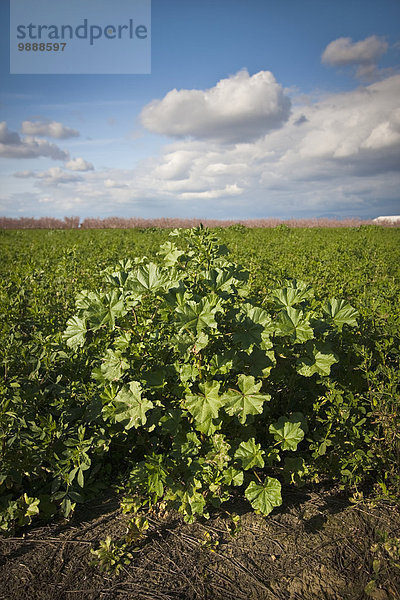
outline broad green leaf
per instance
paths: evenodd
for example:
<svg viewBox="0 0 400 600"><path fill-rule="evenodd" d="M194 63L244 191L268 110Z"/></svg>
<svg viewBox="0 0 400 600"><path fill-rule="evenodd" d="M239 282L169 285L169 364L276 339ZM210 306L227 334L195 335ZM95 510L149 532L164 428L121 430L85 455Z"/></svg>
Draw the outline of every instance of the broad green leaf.
<svg viewBox="0 0 400 600"><path fill-rule="evenodd" d="M197 428L204 433L208 433L208 431L212 429L212 420L218 417L218 413L223 403L219 394L220 383L215 381L210 381L203 384L199 384L199 394L187 394L185 397L185 406L195 419Z"/></svg>
<svg viewBox="0 0 400 600"><path fill-rule="evenodd" d="M277 325L277 331L278 335L289 336L294 343L301 343L311 339L314 337L314 332L310 325L309 321L305 318L302 310L298 310L291 307L288 307L279 313L279 317Z"/></svg>
<svg viewBox="0 0 400 600"><path fill-rule="evenodd" d="M80 318L77 316L72 316L67 322L67 327L63 334L63 338L66 342L68 346L74 349L78 347L82 347L85 342L85 338L87 331L87 326L85 318Z"/></svg>
<svg viewBox="0 0 400 600"><path fill-rule="evenodd" d="M251 352L245 360L245 362L249 372L256 377L260 377L264 378L268 377L270 373L272 368L276 365L276 361L275 354L273 350L268 351L262 350L256 346L254 346Z"/></svg>
<svg viewBox="0 0 400 600"><path fill-rule="evenodd" d="M231 485L236 486L240 486L243 484L244 476L244 472L232 466L228 466L224 471L224 481L226 485L231 486Z"/></svg>
<svg viewBox="0 0 400 600"><path fill-rule="evenodd" d="M179 512L183 513L185 522L193 523L196 515L203 515L204 508L206 504L206 500L201 492L201 487L199 482L195 479L193 481L183 486L177 482L175 486L172 485L168 493L169 498L179 501L178 506Z"/></svg>
<svg viewBox="0 0 400 600"><path fill-rule="evenodd" d="M324 305L323 308L324 312L329 316L340 332L344 326L342 325L348 324L351 328L357 326L357 318L359 315L358 311L356 310L349 304L344 300L338 300L333 298Z"/></svg>
<svg viewBox="0 0 400 600"><path fill-rule="evenodd" d="M184 513L184 520L189 523L194 522L195 515L203 516L204 509L206 502L204 496L193 487L192 487L185 491L181 498L181 506L179 507L179 511Z"/></svg>
<svg viewBox="0 0 400 600"><path fill-rule="evenodd" d="M140 382L135 381L131 381L128 386L124 386L117 395L115 399L115 421L123 423L126 421L125 429L129 430L133 427L137 428L140 426L145 424L147 420L146 416L146 412L154 406L152 402L146 398L142 398Z"/></svg>
<svg viewBox="0 0 400 600"><path fill-rule="evenodd" d="M179 283L174 276L171 278L170 272L166 272L152 262L144 265L140 265L136 270L132 272L130 277L126 285L127 289L138 294L142 294L150 292L155 292L173 287Z"/></svg>
<svg viewBox="0 0 400 600"><path fill-rule="evenodd" d="M269 314L263 309L259 307L246 303L242 308L245 312L247 317L253 322L262 326L263 330L273 334L274 330L273 323Z"/></svg>
<svg viewBox="0 0 400 600"><path fill-rule="evenodd" d="M95 292L87 290L83 290L77 293L75 304L77 309L85 310L91 305L96 303L100 303L100 295Z"/></svg>
<svg viewBox="0 0 400 600"><path fill-rule="evenodd" d="M180 409L176 409L172 408L164 411L163 415L161 418L159 423L163 429L165 429L168 433L176 435L180 427L182 420L183 411Z"/></svg>
<svg viewBox="0 0 400 600"><path fill-rule="evenodd" d="M278 421L270 425L269 432L273 435L275 440L281 444L282 450L290 450L295 451L299 442L304 438L304 433L301 421L296 421L296 417L289 417L283 416L278 419Z"/></svg>
<svg viewBox="0 0 400 600"><path fill-rule="evenodd" d="M147 371L143 373L142 379L146 387L157 388L162 388L166 386L169 369L159 368L158 369L154 369Z"/></svg>
<svg viewBox="0 0 400 600"><path fill-rule="evenodd" d="M266 343L266 347L270 347L270 343L269 336L275 331L275 327L268 313L262 308L246 303L241 308L238 318L242 316L242 320L239 320L237 328L234 332L233 337L234 341L240 345L245 350L250 349L253 345L260 346Z"/></svg>
<svg viewBox="0 0 400 600"><path fill-rule="evenodd" d="M296 362L296 369L298 373L306 377L310 377L316 373L320 375L326 376L330 374L331 366L338 361L329 344L320 342L312 342L307 344L306 345L306 356L299 358Z"/></svg>
<svg viewBox="0 0 400 600"><path fill-rule="evenodd" d="M120 270L110 273L106 274L105 281L113 287L124 289L128 280L130 276L130 271Z"/></svg>
<svg viewBox="0 0 400 600"><path fill-rule="evenodd" d="M261 445L256 443L254 438L250 438L247 442L241 442L239 446L234 455L234 458L239 459L244 469L247 470L256 467L264 468L264 461L263 457L264 453L261 448Z"/></svg>
<svg viewBox="0 0 400 600"><path fill-rule="evenodd" d="M222 418L214 418L210 418L205 421L201 422L196 422L196 429L205 435L210 436L221 429L222 422Z"/></svg>
<svg viewBox="0 0 400 600"><path fill-rule="evenodd" d="M127 331L123 331L115 340L114 343L114 347L118 350L123 351L127 349L130 346L131 342L131 333Z"/></svg>
<svg viewBox="0 0 400 600"><path fill-rule="evenodd" d="M180 334L174 335L170 337L169 342L169 346L171 350L180 354L181 356L186 357L190 351L194 346L195 340L193 334L185 333L181 332Z"/></svg>
<svg viewBox="0 0 400 600"><path fill-rule="evenodd" d="M189 301L184 305L176 307L175 313L178 323L182 329L188 329L198 334L204 329L208 327L214 329L218 328L215 319L215 313L222 310L217 297L203 297L199 303L192 300Z"/></svg>
<svg viewBox="0 0 400 600"><path fill-rule="evenodd" d="M105 358L101 366L100 365L100 370L104 378L109 381L115 381L120 379L125 371L129 368L129 364L122 356L121 352L117 350L107 349Z"/></svg>
<svg viewBox="0 0 400 600"><path fill-rule="evenodd" d="M163 257L164 262L166 266L174 266L179 260L180 256L184 255L184 251L179 250L175 244L171 241L167 241L160 246L160 250L157 254Z"/></svg>
<svg viewBox="0 0 400 600"><path fill-rule="evenodd" d="M209 341L209 336L202 331L197 337L193 348L193 353L197 354L208 345Z"/></svg>
<svg viewBox="0 0 400 600"><path fill-rule="evenodd" d="M216 291L225 292L231 293L233 285L240 283L233 275L231 269L226 269L216 268L206 272L206 281L208 285L212 289Z"/></svg>
<svg viewBox="0 0 400 600"><path fill-rule="evenodd" d="M159 497L163 496L164 490L164 485L167 476L167 472L163 465L164 455L155 454L145 457L145 467L148 473L147 482L147 491L151 494L155 493Z"/></svg>
<svg viewBox="0 0 400 600"><path fill-rule="evenodd" d="M263 406L264 402L270 400L270 395L259 393L262 382L255 383L254 376L239 375L238 380L238 390L231 389L223 395L223 400L225 404L224 409L231 416L236 415L239 419L240 423L245 424L248 414L261 414L263 410Z"/></svg>
<svg viewBox="0 0 400 600"><path fill-rule="evenodd" d="M294 280L286 280L286 286L282 288L273 290L271 293L271 298L277 308L285 308L292 307L312 298L313 296L313 292L309 285L303 282Z"/></svg>
<svg viewBox="0 0 400 600"><path fill-rule="evenodd" d="M199 370L195 365L191 364L181 364L180 362L176 362L174 366L179 375L180 381L185 384L190 381L193 382L195 381L199 374Z"/></svg>
<svg viewBox="0 0 400 600"><path fill-rule="evenodd" d="M110 329L114 329L115 325L115 319L125 315L127 311L125 307L123 298L118 290L112 290L112 293L106 293L101 296L99 301L94 302L88 306L85 312L90 323L92 329L95 330L99 329L103 325L108 325Z"/></svg>
<svg viewBox="0 0 400 600"><path fill-rule="evenodd" d="M235 356L233 352L229 351L223 354L214 354L211 359L209 363L210 369L212 375L219 374L227 374L232 370Z"/></svg>
<svg viewBox="0 0 400 600"><path fill-rule="evenodd" d="M245 491L245 496L250 502L255 511L266 516L271 513L274 508L282 504L281 489L281 483L276 479L267 477L262 485L252 481Z"/></svg>

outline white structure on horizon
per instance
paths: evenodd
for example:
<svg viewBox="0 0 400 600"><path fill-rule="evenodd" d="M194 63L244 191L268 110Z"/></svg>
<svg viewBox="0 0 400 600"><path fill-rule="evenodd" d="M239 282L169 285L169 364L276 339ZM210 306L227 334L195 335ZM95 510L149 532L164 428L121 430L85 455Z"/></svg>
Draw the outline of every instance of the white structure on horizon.
<svg viewBox="0 0 400 600"><path fill-rule="evenodd" d="M380 216L372 220L376 223L378 224L384 222L396 223L400 223L400 216Z"/></svg>

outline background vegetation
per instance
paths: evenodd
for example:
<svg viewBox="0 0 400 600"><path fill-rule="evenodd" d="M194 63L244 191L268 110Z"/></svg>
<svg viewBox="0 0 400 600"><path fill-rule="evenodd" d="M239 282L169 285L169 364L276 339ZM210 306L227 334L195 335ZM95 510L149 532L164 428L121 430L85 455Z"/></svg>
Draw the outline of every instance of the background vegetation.
<svg viewBox="0 0 400 600"><path fill-rule="evenodd" d="M154 258L170 231L150 228L117 230L71 230L0 231L1 275L0 307L2 315L0 335L1 375L0 451L2 456L0 479L2 526L7 531L30 522L40 509L42 516L51 516L61 506L65 515L74 503L88 499L115 480L118 455L97 461L89 476L77 469L77 488L66 496L62 489L45 489L58 468L61 473L86 453L105 457L100 436L88 447L84 418L86 406L95 393L95 383L90 376L92 368L84 354L76 355L68 349L61 336L68 318L74 313L75 296L83 288L96 290L100 284L102 270L124 259L146 256ZM225 243L231 251L230 260L241 263L249 272L252 297L257 304L270 308L270 292L288 278L296 278L311 284L317 296L343 298L359 310L358 328L343 333L340 351L342 377L327 380L328 391L322 396L316 395L313 408L313 426L318 435L308 441L311 467L309 481L332 481L359 491L378 483L383 494L394 498L399 495L400 419L399 409L400 233L398 229L367 226L348 228L290 228L284 224L268 229L248 228L238 224L215 230L221 243ZM85 490L80 489L78 477L85 476Z"/></svg>

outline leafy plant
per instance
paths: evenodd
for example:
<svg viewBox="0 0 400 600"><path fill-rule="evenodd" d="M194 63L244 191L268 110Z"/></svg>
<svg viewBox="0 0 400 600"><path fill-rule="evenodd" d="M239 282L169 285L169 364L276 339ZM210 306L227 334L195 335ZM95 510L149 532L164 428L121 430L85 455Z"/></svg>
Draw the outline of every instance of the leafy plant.
<svg viewBox="0 0 400 600"><path fill-rule="evenodd" d="M112 540L111 536L107 536L105 540L100 541L98 550L91 549L91 552L95 558L92 561L92 565L98 567L100 571L111 573L117 576L124 566L129 565L133 557L133 556L128 550L128 544L125 542L117 542Z"/></svg>
<svg viewBox="0 0 400 600"><path fill-rule="evenodd" d="M243 486L245 495L255 510L266 515L282 503L280 474L288 481L298 481L307 472L302 461L285 460L285 468L278 466L287 453L297 452L299 443L305 452L304 437L308 429L306 413L316 389L323 389L325 380L339 359L335 352L343 327L356 325L356 312L349 304L334 299L324 305L315 300L313 289L301 282L288 279L283 287L271 292L269 311L251 299L248 272L227 259L228 250L206 229L200 227L189 231L173 230L171 237L181 242L180 248L172 241L165 242L158 251L159 263L144 258L119 262L117 267L104 270L102 287L96 292L85 290L78 294L76 302L77 313L69 319L63 336L68 346L91 365L97 391L87 418L94 413L112 442L124 447L129 471L127 488L142 497L142 502L151 505L163 498L182 513L189 523L199 516L208 516L208 505L218 506L230 498L235 488ZM284 413L276 400L282 379L291 382ZM84 451L84 460L75 464L72 475L84 479L83 465L89 465ZM298 398L291 398L294 389L302 390ZM265 469L269 473L263 483L260 475ZM311 387L303 384L312 379Z"/></svg>

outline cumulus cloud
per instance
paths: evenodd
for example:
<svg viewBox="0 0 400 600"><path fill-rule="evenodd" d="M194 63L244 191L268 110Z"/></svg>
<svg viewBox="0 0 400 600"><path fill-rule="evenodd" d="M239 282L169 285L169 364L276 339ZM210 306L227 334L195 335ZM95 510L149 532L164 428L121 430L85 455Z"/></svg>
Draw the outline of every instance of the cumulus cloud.
<svg viewBox="0 0 400 600"><path fill-rule="evenodd" d="M170 197L172 202L184 200L201 203L215 214L216 207L210 202L216 198L244 198L253 212L261 207L271 208L272 199L285 198L286 205L282 204L282 210L288 207L302 189L302 203L311 210L319 206L323 211L330 202L340 202L344 207L346 199L355 206L368 189L395 189L395 183L388 184L391 179L399 181L398 168L400 153L400 110L397 103L400 93L400 76L393 77L347 92L329 95L310 103L300 104L293 109L293 118L282 127L259 139L245 143L227 146L208 140L179 140L167 146L159 157L143 162L132 177L131 190L137 190L142 197Z"/></svg>
<svg viewBox="0 0 400 600"><path fill-rule="evenodd" d="M62 151L59 147L44 140L38 139L32 136L28 136L21 138L18 133L9 131L6 122L0 122L0 156L11 158L36 158L41 156L50 158L54 160L68 160L69 156L68 152Z"/></svg>
<svg viewBox="0 0 400 600"><path fill-rule="evenodd" d="M387 42L383 38L373 35L357 42L353 42L351 38L347 37L338 38L330 43L323 52L321 59L323 63L336 67L349 66L356 67L356 76L361 79L370 80L374 79L378 73L377 65L382 56L387 52L388 46Z"/></svg>
<svg viewBox="0 0 400 600"><path fill-rule="evenodd" d="M35 177L35 175L33 171L25 170L26 171L22 171L14 173L14 177L21 178L31 178Z"/></svg>
<svg viewBox="0 0 400 600"><path fill-rule="evenodd" d="M138 163L134 169L104 169L82 173L69 173L60 169L50 169L34 176L37 198L54 196L57 209L62 217L69 207L76 214L117 214L155 216L183 216L232 218L327 216L335 214L370 216L377 206L378 214L385 208L389 214L396 214L398 204L400 144L400 74L349 91L297 100L290 118L281 127L269 131L267 135L235 144L221 144L219 139L177 139L163 148L158 156L149 157ZM30 171L21 171L18 177L27 178L32 176ZM67 182L67 177L78 177Z"/></svg>
<svg viewBox="0 0 400 600"><path fill-rule="evenodd" d="M332 159L343 159L361 162L367 159L369 154L374 158L386 159L395 153L400 157L400 111L398 107L398 99L400 95L400 76L394 76L387 79L353 91L334 95L317 104L308 111L309 125L299 143L298 151L302 157L316 157Z"/></svg>
<svg viewBox="0 0 400 600"><path fill-rule="evenodd" d="M283 125L289 117L291 106L290 99L285 95L281 85L277 83L272 73L268 71L261 71L251 76L245 69L228 78L222 79L212 88L205 90L172 90L161 100L154 100L141 111L141 121L144 127L153 132L176 137L189 137L212 140L224 143L236 143L254 140Z"/></svg>
<svg viewBox="0 0 400 600"><path fill-rule="evenodd" d="M31 178L41 180L40 182L47 186L57 185L61 183L69 183L83 180L81 176L70 173L64 171L59 167L54 167L44 171L40 172L24 171L15 173L14 176L20 178Z"/></svg>
<svg viewBox="0 0 400 600"><path fill-rule="evenodd" d="M80 136L79 131L64 126L60 123L55 121L50 122L42 121L22 121L21 132L28 135L57 138L55 139L63 139Z"/></svg>
<svg viewBox="0 0 400 600"><path fill-rule="evenodd" d="M127 184L123 183L124 182L117 181L113 179L108 178L104 180L104 186L109 189L117 189L126 188L128 187Z"/></svg>
<svg viewBox="0 0 400 600"><path fill-rule="evenodd" d="M236 196L241 194L243 190L236 184L231 185L226 185L224 188L193 192L184 192L179 196L183 199L193 199L191 198L200 199L215 199L223 197L232 196Z"/></svg>
<svg viewBox="0 0 400 600"><path fill-rule="evenodd" d="M79 158L72 159L65 164L65 167L70 170L75 171L83 171L81 172L87 171L94 170L94 166L90 163L79 157Z"/></svg>

